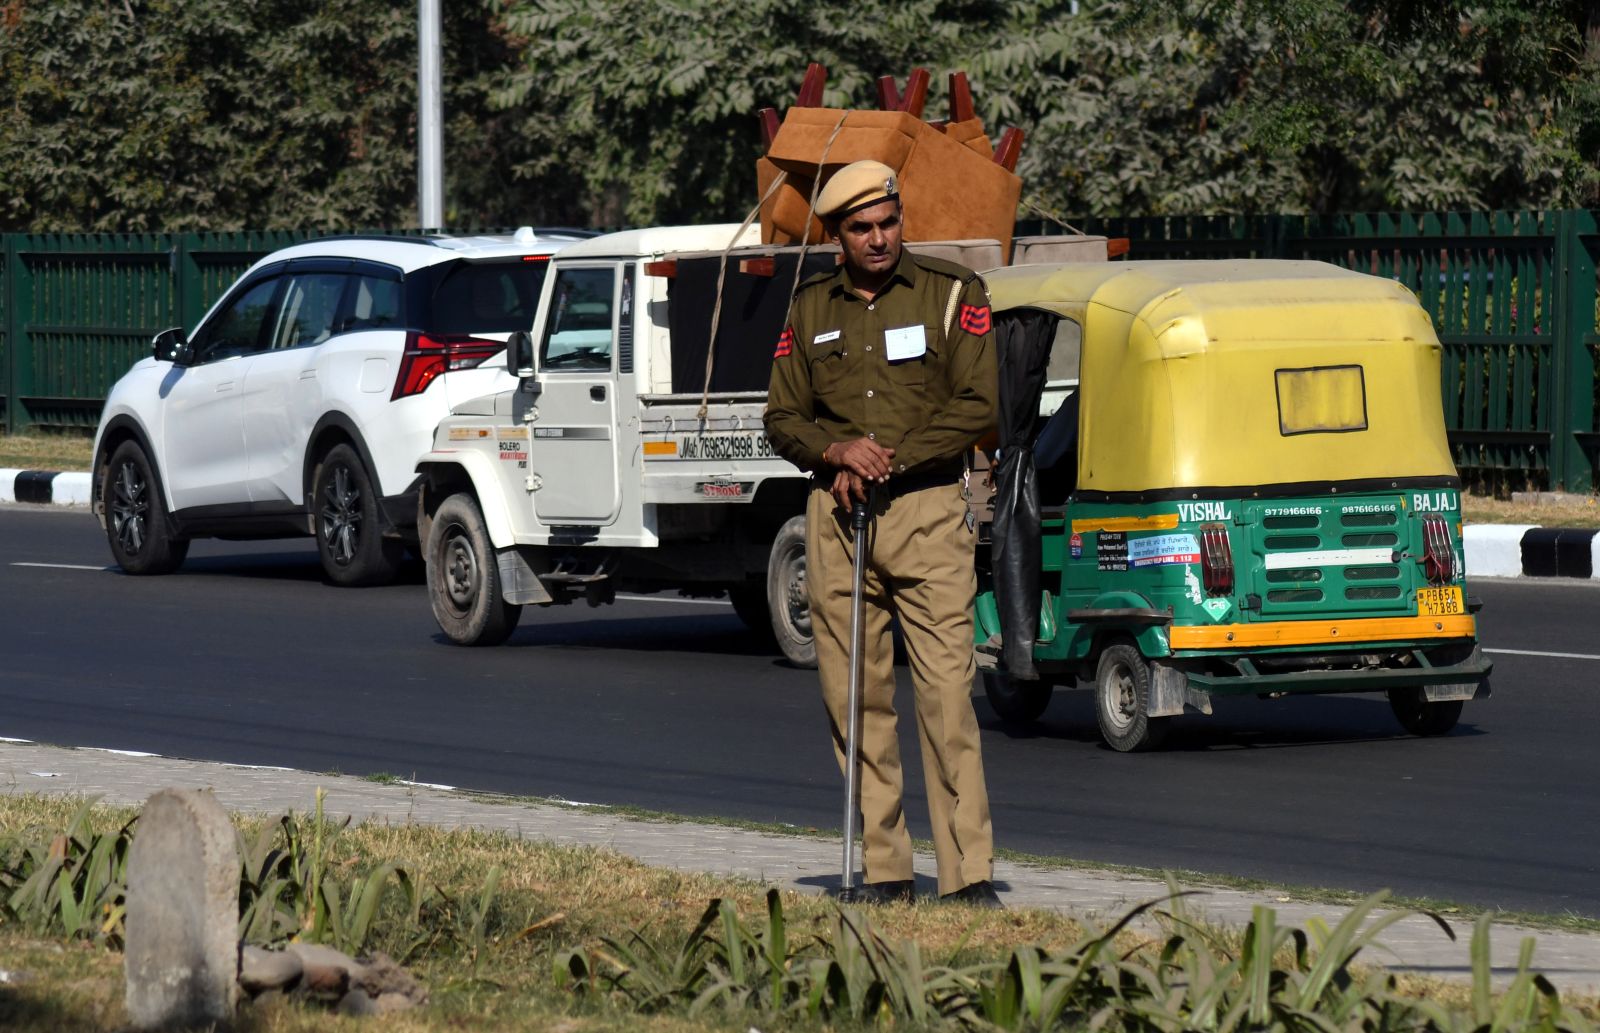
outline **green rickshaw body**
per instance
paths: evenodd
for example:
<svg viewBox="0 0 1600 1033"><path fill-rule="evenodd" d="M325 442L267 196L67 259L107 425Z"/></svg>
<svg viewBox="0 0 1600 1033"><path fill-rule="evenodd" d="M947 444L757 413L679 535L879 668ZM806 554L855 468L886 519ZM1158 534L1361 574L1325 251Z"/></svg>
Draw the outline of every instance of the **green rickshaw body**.
<svg viewBox="0 0 1600 1033"><path fill-rule="evenodd" d="M990 697L1004 717L1036 717L1053 684L1095 683L1107 741L1123 750L1154 746L1166 718L1190 709L1209 713L1213 695L1386 691L1404 726L1421 733L1449 730L1465 700L1488 695L1488 673L1465 592L1459 480L1448 450L1440 401L1439 346L1425 312L1399 284L1314 262L1228 261L1013 267L988 274L999 334L1003 414L998 499L1033 497L1019 487L1031 477L1037 496L1035 527L1021 502L1013 515L997 500L992 556L981 556L977 638ZM1058 407L1019 387L1044 368L1029 343L1079 348L1079 383ZM1035 628L1020 618L1019 591L1038 601ZM1036 558L1036 581L1015 568L1017 554Z"/></svg>

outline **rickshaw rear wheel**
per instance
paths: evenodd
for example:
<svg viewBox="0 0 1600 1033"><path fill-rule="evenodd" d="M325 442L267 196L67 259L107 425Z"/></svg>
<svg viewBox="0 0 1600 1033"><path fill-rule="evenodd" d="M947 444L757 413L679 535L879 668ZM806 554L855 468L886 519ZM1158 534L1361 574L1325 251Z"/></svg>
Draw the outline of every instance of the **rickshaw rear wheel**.
<svg viewBox="0 0 1600 1033"><path fill-rule="evenodd" d="M1464 704L1463 700L1441 701L1429 701L1422 687L1406 687L1387 690L1388 698L1394 715L1407 732L1419 736L1438 736L1450 733L1458 723Z"/></svg>
<svg viewBox="0 0 1600 1033"><path fill-rule="evenodd" d="M1149 711L1151 671L1148 663L1132 642L1120 641L1109 646L1102 652L1097 667L1096 690L1096 708L1100 731L1106 743L1120 752L1139 752L1157 748L1165 738L1170 718L1151 718Z"/></svg>
<svg viewBox="0 0 1600 1033"><path fill-rule="evenodd" d="M981 670L986 698L998 717L1005 723L1023 725L1032 723L1040 717L1051 701L1054 685L1050 681L1012 679L1007 671L999 668Z"/></svg>

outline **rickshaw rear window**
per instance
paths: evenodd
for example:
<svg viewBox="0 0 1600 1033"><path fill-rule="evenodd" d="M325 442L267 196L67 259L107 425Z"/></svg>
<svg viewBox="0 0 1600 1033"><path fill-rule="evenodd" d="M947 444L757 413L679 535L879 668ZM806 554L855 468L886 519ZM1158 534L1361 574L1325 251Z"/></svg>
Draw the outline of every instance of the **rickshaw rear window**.
<svg viewBox="0 0 1600 1033"><path fill-rule="evenodd" d="M1309 433L1337 433L1366 430L1367 424L1363 369L1357 365L1276 370L1276 382L1281 434L1285 436Z"/></svg>
<svg viewBox="0 0 1600 1033"><path fill-rule="evenodd" d="M1080 358L1082 333L1081 326L1072 319L1064 317L1058 320L1048 362L1046 376L1047 382L1056 383L1065 381L1076 382L1080 379Z"/></svg>

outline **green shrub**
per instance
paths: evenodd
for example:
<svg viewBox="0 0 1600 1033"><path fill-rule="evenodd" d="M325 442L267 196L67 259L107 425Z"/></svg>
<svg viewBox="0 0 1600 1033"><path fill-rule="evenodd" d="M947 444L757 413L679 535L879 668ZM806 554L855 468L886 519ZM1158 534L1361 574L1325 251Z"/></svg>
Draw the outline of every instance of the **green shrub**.
<svg viewBox="0 0 1600 1033"><path fill-rule="evenodd" d="M127 860L134 822L130 820L111 833L99 833L89 826L94 800L84 803L70 820L67 829L44 843L13 846L8 850L13 856L0 867L0 920L14 921L38 935L59 934L71 939L87 939L120 948L125 910Z"/></svg>
<svg viewBox="0 0 1600 1033"><path fill-rule="evenodd" d="M581 994L608 993L626 1006L643 1011L746 1013L779 1022L801 1017L827 1023L963 1027L1012 1031L1075 1029L1172 1033L1195 1030L1225 1033L1242 1030L1325 1031L1590 1031L1584 1016L1564 1008L1553 985L1531 971L1533 940L1524 940L1516 974L1498 998L1491 990L1488 917L1479 920L1473 935L1472 1006L1458 1010L1398 992L1395 976L1379 969L1361 970L1356 963L1383 930L1412 913L1375 913L1387 894L1373 894L1332 928L1315 921L1309 931L1280 927L1273 909L1258 905L1241 938L1209 929L1184 913L1181 891L1134 908L1111 927L1054 954L1032 944L1014 948L1003 961L958 965L927 963L915 942L888 942L855 909L839 908L834 933L792 947L787 939L779 894L769 890L765 922L748 927L727 901L713 900L690 933L676 946L656 946L639 930L555 955L556 977ZM1117 937L1148 912L1164 931L1155 943L1121 956L1113 948ZM1428 914L1452 940L1455 933L1441 917Z"/></svg>

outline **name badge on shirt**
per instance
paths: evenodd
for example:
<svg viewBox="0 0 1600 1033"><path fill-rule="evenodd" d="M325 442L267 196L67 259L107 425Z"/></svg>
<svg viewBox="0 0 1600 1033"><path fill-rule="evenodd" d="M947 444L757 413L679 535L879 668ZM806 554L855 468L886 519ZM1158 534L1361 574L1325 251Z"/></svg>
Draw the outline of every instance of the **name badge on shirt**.
<svg viewBox="0 0 1600 1033"><path fill-rule="evenodd" d="M925 328L921 324L906 327L887 329L884 333L884 341L887 360L892 363L922 357L926 352Z"/></svg>
<svg viewBox="0 0 1600 1033"><path fill-rule="evenodd" d="M839 339L841 335L840 329L814 335L813 344L820 344L830 342Z"/></svg>

